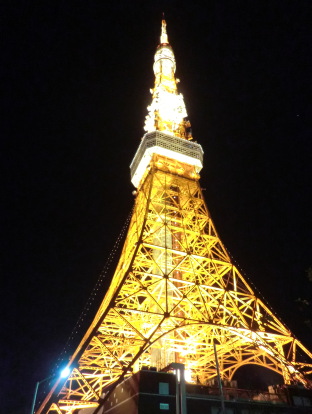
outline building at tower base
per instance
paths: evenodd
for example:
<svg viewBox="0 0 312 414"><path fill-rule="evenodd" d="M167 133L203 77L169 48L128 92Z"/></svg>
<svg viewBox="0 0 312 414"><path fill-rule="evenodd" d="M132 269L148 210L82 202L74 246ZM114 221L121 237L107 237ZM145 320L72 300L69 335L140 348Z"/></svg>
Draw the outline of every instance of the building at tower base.
<svg viewBox="0 0 312 414"><path fill-rule="evenodd" d="M185 384L185 396L181 395L178 378L175 372L157 372L154 368L149 369L146 367L125 380L117 386L98 412L100 414L202 414L222 414L222 397L224 402L224 413L231 414L310 414L312 410L312 392L303 387L293 386L270 386L267 392L251 390L239 389L235 381L223 383L221 396L217 382L213 382L209 385L193 384ZM78 410L76 414L93 414L94 408ZM186 410L184 413L180 403L184 397Z"/></svg>

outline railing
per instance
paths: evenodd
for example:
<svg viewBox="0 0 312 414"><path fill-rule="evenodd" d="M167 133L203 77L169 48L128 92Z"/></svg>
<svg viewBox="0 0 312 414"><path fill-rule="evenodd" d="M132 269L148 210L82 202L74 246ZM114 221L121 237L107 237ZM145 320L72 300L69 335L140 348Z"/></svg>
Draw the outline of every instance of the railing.
<svg viewBox="0 0 312 414"><path fill-rule="evenodd" d="M225 401L239 401L271 403L276 404L287 404L288 402L286 393L281 390L276 393L262 392L264 391L248 390L235 388L231 388L223 387L223 392ZM218 387L204 386L192 384L187 384L186 389L187 396L208 396L212 398L220 398L220 392Z"/></svg>

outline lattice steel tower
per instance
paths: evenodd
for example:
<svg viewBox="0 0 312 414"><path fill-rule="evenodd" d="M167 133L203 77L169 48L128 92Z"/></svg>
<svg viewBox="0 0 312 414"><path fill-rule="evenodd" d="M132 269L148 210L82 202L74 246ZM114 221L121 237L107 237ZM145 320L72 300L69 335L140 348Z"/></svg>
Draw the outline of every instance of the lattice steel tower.
<svg viewBox="0 0 312 414"><path fill-rule="evenodd" d="M36 413L58 413L89 412L98 412L105 396L105 387L119 381L146 366L154 366L159 370L174 362L185 364L186 381L205 383L216 375L213 343L216 345L222 379L231 380L237 369L246 364L257 364L279 373L286 383L299 382L308 388L311 384L308 378L312 371L312 355L258 297L233 263L216 231L205 202L199 182L199 173L202 167L203 157L202 147L193 141L183 97L177 90L178 81L175 77L176 62L166 31L166 23L162 20L161 39L156 51L154 64L155 84L145 123L145 134L131 164L131 181L137 189L134 211L122 253L110 286L92 323L69 362L71 373L66 382L59 380Z"/></svg>

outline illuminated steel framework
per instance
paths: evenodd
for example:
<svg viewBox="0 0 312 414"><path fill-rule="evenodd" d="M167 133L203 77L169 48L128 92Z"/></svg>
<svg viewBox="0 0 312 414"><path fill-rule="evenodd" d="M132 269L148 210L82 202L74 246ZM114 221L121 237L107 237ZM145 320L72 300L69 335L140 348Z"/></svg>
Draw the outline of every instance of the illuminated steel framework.
<svg viewBox="0 0 312 414"><path fill-rule="evenodd" d="M216 376L214 349L216 345L222 379L232 380L237 369L246 364L256 364L270 369L280 374L286 384L298 382L310 388L309 376L312 371L312 355L258 297L231 260L216 231L203 197L199 181L199 172L202 166L203 152L200 145L192 141L189 123L182 95L178 94L175 75L175 60L166 32L166 23L162 21L161 42L156 51L154 64L155 84L145 126L146 133L131 165L132 181L137 188L135 207L122 253L110 286L93 322L69 362L71 373L67 380L56 384L36 413L69 413L98 412L105 397L105 388L147 365L161 369L173 362L185 364L186 381L205 383Z"/></svg>

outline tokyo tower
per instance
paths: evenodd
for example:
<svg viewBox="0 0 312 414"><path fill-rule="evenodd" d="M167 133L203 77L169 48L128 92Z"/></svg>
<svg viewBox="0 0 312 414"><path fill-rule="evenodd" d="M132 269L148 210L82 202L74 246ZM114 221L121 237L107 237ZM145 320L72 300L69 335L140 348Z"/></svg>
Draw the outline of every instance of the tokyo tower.
<svg viewBox="0 0 312 414"><path fill-rule="evenodd" d="M232 261L216 230L202 194L198 176L203 165L203 151L201 145L192 140L191 128L182 94L177 91L178 80L175 76L176 63L173 51L168 41L166 21L162 20L160 43L154 57L155 82L144 128L145 133L131 164L131 180L136 189L135 206L121 255L110 285L93 321L68 362L70 373L67 379L58 380L37 411L38 414L49 413L65 414L102 412L104 403L117 385L146 366L161 371L171 364L182 364L184 368L186 383L206 384L217 376L215 355L217 355L221 380L232 381L237 370L244 365L256 364L279 373L285 384L298 383L307 388L311 388L312 354L290 331L255 293Z"/></svg>

